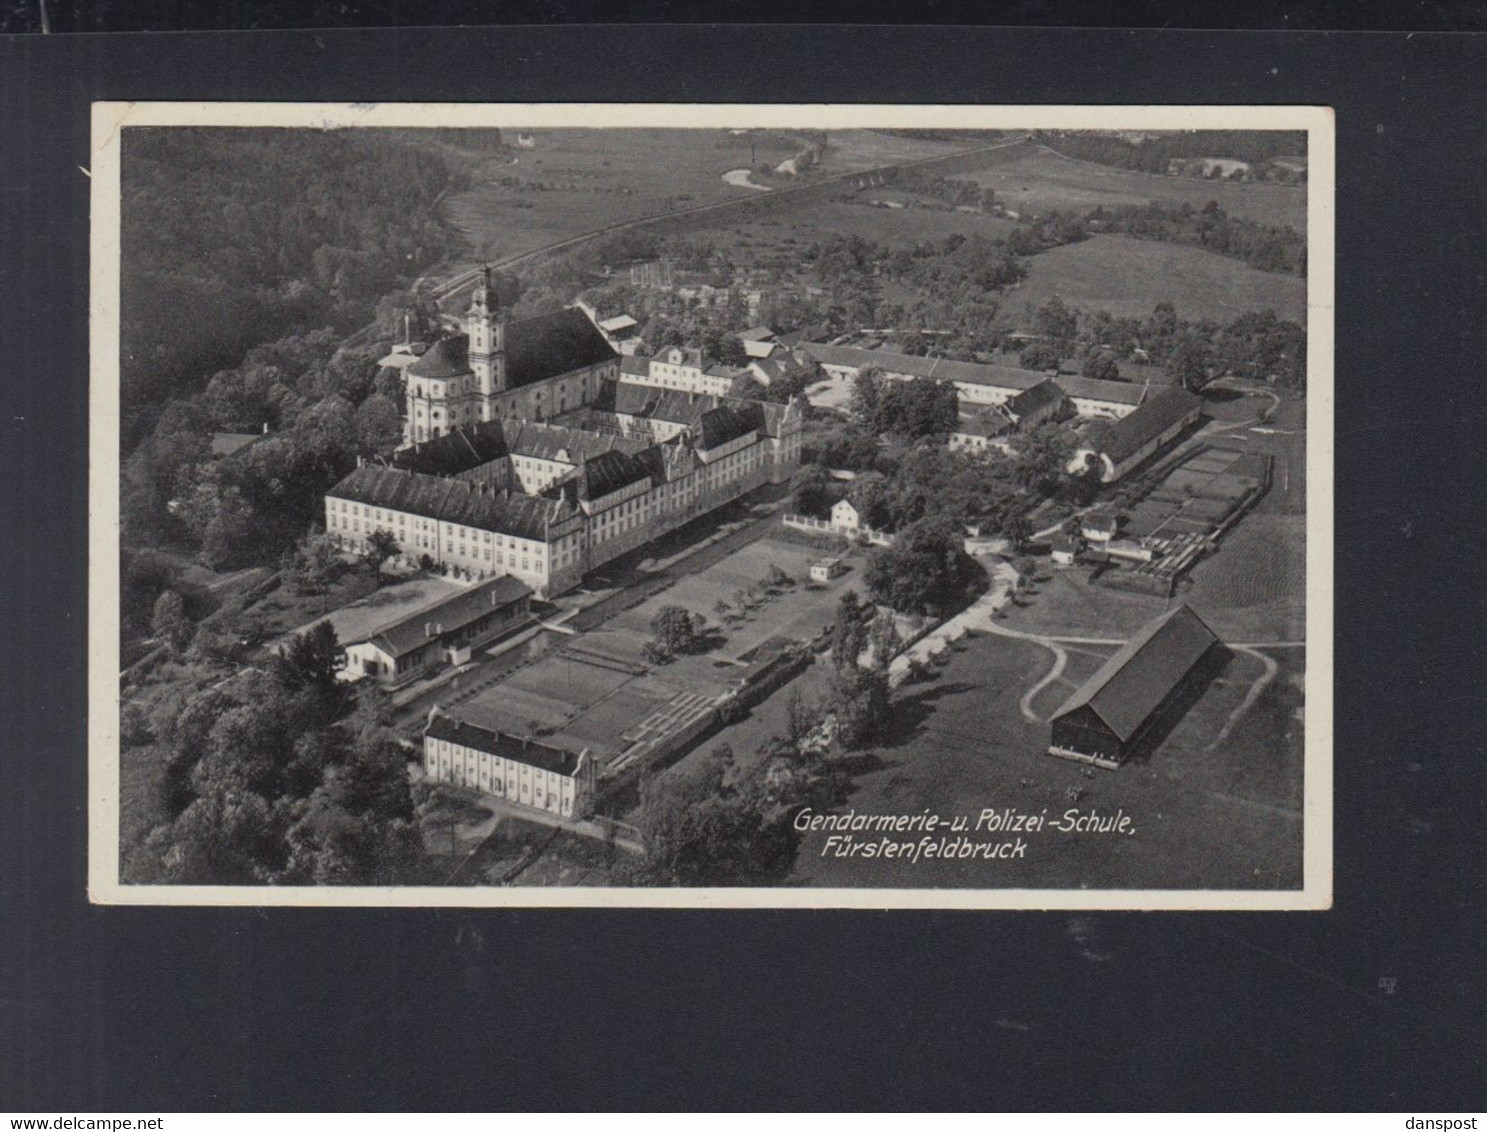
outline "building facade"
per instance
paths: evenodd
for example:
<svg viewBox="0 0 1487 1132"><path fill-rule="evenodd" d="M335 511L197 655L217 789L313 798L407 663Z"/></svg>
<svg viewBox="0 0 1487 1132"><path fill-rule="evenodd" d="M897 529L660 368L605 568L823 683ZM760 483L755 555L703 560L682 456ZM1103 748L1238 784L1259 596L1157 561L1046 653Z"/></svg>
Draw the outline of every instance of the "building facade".
<svg viewBox="0 0 1487 1132"><path fill-rule="evenodd" d="M387 687L398 687L441 667L468 663L474 651L534 623L530 607L531 588L510 575L502 575L412 614L365 637L345 643L347 663L340 676L350 680L369 678Z"/></svg>
<svg viewBox="0 0 1487 1132"><path fill-rule="evenodd" d="M1001 406L1044 382L1052 379L1068 398L1078 416L1118 419L1134 411L1143 401L1146 391L1141 385L1060 375L1052 378L1043 373L1006 366L921 357L883 350L802 342L802 349L825 375L842 382L851 381L865 368L874 367L890 380L909 380L920 376L954 384L963 407Z"/></svg>
<svg viewBox="0 0 1487 1132"><path fill-rule="evenodd" d="M588 403L598 392L603 382L618 377L620 356L586 314L575 307L519 321L509 322L500 311L487 268L475 289L464 322L465 333L442 339L402 369L405 386L405 441L411 445L448 434L452 429L499 419L542 420Z"/></svg>
<svg viewBox="0 0 1487 1132"><path fill-rule="evenodd" d="M787 481L799 463L802 414L799 404L781 405L608 388L595 407L573 415L566 424L499 420L462 428L396 453L392 464L362 464L325 495L327 533L343 548L364 552L374 530L392 533L400 554L470 580L510 573L545 598L574 588L589 571L763 485Z"/></svg>
<svg viewBox="0 0 1487 1132"><path fill-rule="evenodd" d="M423 768L428 779L479 791L525 808L572 820L592 814L595 794L595 768L587 749L575 753L526 738L500 733L447 715L434 708L423 735Z"/></svg>

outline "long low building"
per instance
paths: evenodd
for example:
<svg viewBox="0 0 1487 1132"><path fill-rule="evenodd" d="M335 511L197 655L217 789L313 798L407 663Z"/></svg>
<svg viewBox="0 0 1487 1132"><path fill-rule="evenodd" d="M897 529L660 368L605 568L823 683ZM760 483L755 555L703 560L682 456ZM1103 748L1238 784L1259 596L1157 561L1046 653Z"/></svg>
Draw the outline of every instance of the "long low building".
<svg viewBox="0 0 1487 1132"><path fill-rule="evenodd" d="M1118 420L1096 423L1082 438L1068 466L1070 474L1078 474L1094 466L1098 468L1100 481L1105 484L1118 480L1169 444L1200 419L1203 403L1201 398L1178 386L1169 386L1154 395L1134 412Z"/></svg>
<svg viewBox="0 0 1487 1132"><path fill-rule="evenodd" d="M586 817L592 812L595 794L595 768L588 750L575 752L551 746L532 739L505 734L446 715L437 708L432 711L423 736L425 774L429 780L476 790L527 808L569 819Z"/></svg>
<svg viewBox="0 0 1487 1132"><path fill-rule="evenodd" d="M851 381L865 368L877 368L888 379L929 378L953 383L964 406L1000 406L1050 379L1045 373L1013 367L917 356L876 349L805 342L800 348L828 376L839 381ZM1062 375L1052 378L1070 400L1078 416L1118 419L1134 411L1143 401L1147 388L1136 384Z"/></svg>
<svg viewBox="0 0 1487 1132"><path fill-rule="evenodd" d="M1126 760L1147 738L1168 709L1205 677L1206 662L1223 647L1218 637L1189 606L1183 604L1147 624L1061 705L1051 720L1050 754L1113 769Z"/></svg>
<svg viewBox="0 0 1487 1132"><path fill-rule="evenodd" d="M531 587L513 577L504 574L458 593L435 605L425 607L360 639L346 642L347 665L342 674L348 679L369 678L388 687L397 687L447 664L458 665L469 661L473 651L521 629L534 621L530 608Z"/></svg>
<svg viewBox="0 0 1487 1132"><path fill-rule="evenodd" d="M325 496L327 533L342 547L365 552L375 530L389 532L406 559L431 562L469 580L510 573L544 597L574 588L585 573L767 483L785 483L799 464L802 414L799 404L775 405L616 385L567 425L496 420L454 431L396 454L392 464L365 464L349 474Z"/></svg>

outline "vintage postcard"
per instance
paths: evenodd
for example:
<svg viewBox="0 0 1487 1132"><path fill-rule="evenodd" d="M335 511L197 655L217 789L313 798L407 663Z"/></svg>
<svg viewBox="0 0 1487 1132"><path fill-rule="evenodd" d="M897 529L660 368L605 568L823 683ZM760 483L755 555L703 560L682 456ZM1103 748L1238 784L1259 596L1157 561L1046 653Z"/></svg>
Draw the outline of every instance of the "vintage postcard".
<svg viewBox="0 0 1487 1132"><path fill-rule="evenodd" d="M90 656L90 897L98 903L1049 909L1324 909L1331 905L1333 114L1325 107L98 103L93 122Z"/></svg>

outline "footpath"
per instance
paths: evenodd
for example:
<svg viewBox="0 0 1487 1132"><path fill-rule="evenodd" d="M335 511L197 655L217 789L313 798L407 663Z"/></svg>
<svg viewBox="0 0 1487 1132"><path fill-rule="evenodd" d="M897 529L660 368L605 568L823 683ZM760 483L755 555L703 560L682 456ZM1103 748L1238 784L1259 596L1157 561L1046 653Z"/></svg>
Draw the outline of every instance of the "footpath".
<svg viewBox="0 0 1487 1132"><path fill-rule="evenodd" d="M990 629L995 615L1010 599L1017 586L1019 577L1016 570L1006 561L998 560L987 569L991 579L990 588L968 607L913 644L889 664L889 685L896 687L906 678L912 662L927 663L932 656L948 648L951 643L961 639L969 631Z"/></svg>

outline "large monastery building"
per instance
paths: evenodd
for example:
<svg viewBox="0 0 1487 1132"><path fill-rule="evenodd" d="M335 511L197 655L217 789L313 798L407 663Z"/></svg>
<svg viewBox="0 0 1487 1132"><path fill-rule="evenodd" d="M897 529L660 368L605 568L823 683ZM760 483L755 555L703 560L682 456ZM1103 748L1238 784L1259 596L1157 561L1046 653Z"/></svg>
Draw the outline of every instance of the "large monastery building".
<svg viewBox="0 0 1487 1132"><path fill-rule="evenodd" d="M403 368L406 404L405 439L412 444L444 435L454 428L504 418L542 420L588 403L597 393L602 382L618 376L620 356L583 310L572 308L509 323L498 307L487 268L466 313L464 334L439 341Z"/></svg>

